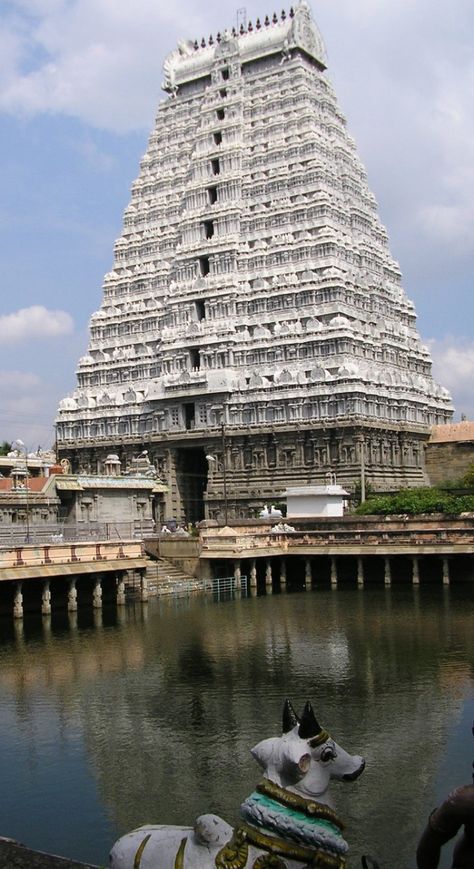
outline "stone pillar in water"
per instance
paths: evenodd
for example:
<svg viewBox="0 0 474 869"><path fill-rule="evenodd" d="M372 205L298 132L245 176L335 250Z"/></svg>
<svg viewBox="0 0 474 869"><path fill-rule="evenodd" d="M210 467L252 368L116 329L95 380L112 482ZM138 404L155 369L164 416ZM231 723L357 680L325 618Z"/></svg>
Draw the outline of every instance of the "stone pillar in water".
<svg viewBox="0 0 474 869"><path fill-rule="evenodd" d="M94 609L102 609L102 588L101 581L99 577L97 577L94 584L93 593L93 597L92 604Z"/></svg>
<svg viewBox="0 0 474 869"><path fill-rule="evenodd" d="M23 604L22 585L21 581L16 584L13 605L13 617L16 619L23 619Z"/></svg>
<svg viewBox="0 0 474 869"><path fill-rule="evenodd" d="M145 573L143 571L140 576L140 599L143 603L148 601L148 585Z"/></svg>
<svg viewBox="0 0 474 869"><path fill-rule="evenodd" d="M365 578L364 575L364 566L362 557L357 557L357 583L358 587L363 587Z"/></svg>
<svg viewBox="0 0 474 869"><path fill-rule="evenodd" d="M257 586L257 581L256 560L252 559L250 563L250 587L252 588L256 588Z"/></svg>
<svg viewBox="0 0 474 869"><path fill-rule="evenodd" d="M450 575L449 562L448 557L444 556L442 562L442 569L443 581L443 585L450 585Z"/></svg>
<svg viewBox="0 0 474 869"><path fill-rule="evenodd" d="M43 585L42 593L41 610L42 615L46 616L51 614L51 599L50 582L46 580Z"/></svg>
<svg viewBox="0 0 474 869"><path fill-rule="evenodd" d="M312 568L311 561L308 557L305 560L305 590L312 590Z"/></svg>
<svg viewBox="0 0 474 869"><path fill-rule="evenodd" d="M286 588L287 580L287 568L286 559L282 558L280 566L280 585L282 588Z"/></svg>
<svg viewBox="0 0 474 869"><path fill-rule="evenodd" d="M241 564L239 559L234 562L234 586L237 590L241 588Z"/></svg>
<svg viewBox="0 0 474 869"><path fill-rule="evenodd" d="M335 588L338 584L337 564L336 557L332 556L331 559L330 578L331 586Z"/></svg>
<svg viewBox="0 0 474 869"><path fill-rule="evenodd" d="M391 586L392 582L391 577L391 566L389 557L384 557L384 583L386 587Z"/></svg>
<svg viewBox="0 0 474 869"><path fill-rule="evenodd" d="M116 602L118 606L122 606L126 604L125 591L125 583L123 574L118 574L116 579L117 585Z"/></svg>
<svg viewBox="0 0 474 869"><path fill-rule="evenodd" d="M77 598L76 579L71 579L69 583L67 608L69 612L73 612L77 611Z"/></svg>
<svg viewBox="0 0 474 869"><path fill-rule="evenodd" d="M267 559L266 561L265 584L267 588L272 586L273 579L272 574L272 568L271 559Z"/></svg>
<svg viewBox="0 0 474 869"><path fill-rule="evenodd" d="M417 556L412 557L412 584L417 586L420 584L419 567L419 561Z"/></svg>

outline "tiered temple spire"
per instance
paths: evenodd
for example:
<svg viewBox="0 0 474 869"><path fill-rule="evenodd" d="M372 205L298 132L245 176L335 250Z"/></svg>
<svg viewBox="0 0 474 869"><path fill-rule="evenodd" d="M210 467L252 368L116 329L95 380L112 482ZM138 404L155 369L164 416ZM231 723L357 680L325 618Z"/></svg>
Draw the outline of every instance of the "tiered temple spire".
<svg viewBox="0 0 474 869"><path fill-rule="evenodd" d="M100 468L108 452L118 453L124 467L145 447L171 488L165 512L190 519L222 515L226 472L229 514L244 515L279 497L288 484L322 482L327 471L337 471L339 481L350 487L359 480L361 464L374 487L384 489L425 482L423 446L431 424L449 421L452 411L448 393L432 380L430 356L417 331L414 307L402 289L398 264L393 260L366 176L328 80L324 44L304 0L288 13L247 26L242 36L225 31L201 48L185 40L165 60L163 86L168 95L161 104L115 247L113 267L105 278L101 308L91 318L89 347L78 366L76 390L60 404L57 427L59 451L77 467Z"/></svg>

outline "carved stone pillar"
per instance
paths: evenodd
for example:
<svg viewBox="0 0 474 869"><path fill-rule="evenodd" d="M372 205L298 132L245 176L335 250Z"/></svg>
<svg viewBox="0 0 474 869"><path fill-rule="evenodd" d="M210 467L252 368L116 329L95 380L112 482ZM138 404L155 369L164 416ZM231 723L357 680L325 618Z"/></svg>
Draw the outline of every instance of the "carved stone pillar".
<svg viewBox="0 0 474 869"><path fill-rule="evenodd" d="M365 579L364 574L364 566L362 557L357 557L357 583L358 587L363 587Z"/></svg>
<svg viewBox="0 0 474 869"><path fill-rule="evenodd" d="M412 557L412 584L417 586L420 584L419 567L419 560L417 556Z"/></svg>
<svg viewBox="0 0 474 869"><path fill-rule="evenodd" d="M250 563L250 587L253 588L257 588L257 579L256 560L252 559Z"/></svg>
<svg viewBox="0 0 474 869"><path fill-rule="evenodd" d="M77 611L77 598L76 579L72 579L69 581L68 592L68 597L67 608L69 612L73 612Z"/></svg>
<svg viewBox="0 0 474 869"><path fill-rule="evenodd" d="M51 615L51 599L50 582L46 580L43 585L42 594L41 611L42 615Z"/></svg>
<svg viewBox="0 0 474 869"><path fill-rule="evenodd" d="M450 582L450 578L449 559L445 556L442 560L442 567L443 585L449 586Z"/></svg>
<svg viewBox="0 0 474 869"><path fill-rule="evenodd" d="M312 566L310 558L305 558L305 590L311 590L312 586Z"/></svg>
<svg viewBox="0 0 474 869"><path fill-rule="evenodd" d="M148 584L145 573L143 571L140 576L140 601L144 602L148 601Z"/></svg>
<svg viewBox="0 0 474 869"><path fill-rule="evenodd" d="M125 583L123 574L119 574L116 581L117 585L116 586L117 591L116 592L116 602L118 606L122 606L126 604L125 589Z"/></svg>
<svg viewBox="0 0 474 869"><path fill-rule="evenodd" d="M304 458L304 435L299 435L296 439L296 446L295 462L298 467L305 465Z"/></svg>
<svg viewBox="0 0 474 869"><path fill-rule="evenodd" d="M239 559L234 562L234 587L240 590L241 586L241 564Z"/></svg>
<svg viewBox="0 0 474 869"><path fill-rule="evenodd" d="M23 606L22 583L18 582L15 587L14 599L13 604L13 615L14 619L23 619Z"/></svg>
<svg viewBox="0 0 474 869"><path fill-rule="evenodd" d="M330 560L330 578L331 586L335 588L338 584L337 561L335 556L332 556Z"/></svg>
<svg viewBox="0 0 474 869"><path fill-rule="evenodd" d="M93 597L92 604L94 609L102 609L102 587L100 578L97 577L94 584L93 593Z"/></svg>
<svg viewBox="0 0 474 869"><path fill-rule="evenodd" d="M385 586L391 586L392 582L391 577L391 566L389 557L384 557L384 582Z"/></svg>
<svg viewBox="0 0 474 869"><path fill-rule="evenodd" d="M272 574L272 568L271 559L267 559L266 562L265 580L265 584L268 588L268 586L272 586L273 579Z"/></svg>

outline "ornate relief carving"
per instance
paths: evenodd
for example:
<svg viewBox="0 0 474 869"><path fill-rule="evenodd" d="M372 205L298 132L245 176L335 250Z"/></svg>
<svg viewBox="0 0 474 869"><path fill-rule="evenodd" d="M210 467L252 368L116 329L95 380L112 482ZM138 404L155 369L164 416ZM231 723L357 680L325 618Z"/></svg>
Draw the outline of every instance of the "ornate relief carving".
<svg viewBox="0 0 474 869"><path fill-rule="evenodd" d="M141 445L145 436L187 444L190 429L205 442L221 424L249 435L247 446L234 452L229 437L229 460L237 473L258 469L258 486L270 486L268 468L312 467L323 472L332 463L328 446L319 435L295 450L295 429L337 431L359 421L378 434L366 439L366 460L388 487L406 473L422 478L423 453L413 445L410 432L427 431L430 424L450 421L450 395L432 381L430 356L417 334L414 305L407 299L359 159L331 87L321 68L325 63L324 46L305 0L300 0L291 16L234 34L226 32L202 44L184 40L164 61L165 88L170 95L162 103L125 213L122 233L116 244L113 267L105 277L102 304L90 319L89 345L78 366L76 390L60 402L56 429L60 450L81 452L107 440L108 451L118 451L120 442ZM338 447L339 472L354 480L357 459L350 435ZM396 440L400 429L407 433L403 447ZM271 446L264 440L273 429L277 433ZM210 408L226 406L219 418Z"/></svg>

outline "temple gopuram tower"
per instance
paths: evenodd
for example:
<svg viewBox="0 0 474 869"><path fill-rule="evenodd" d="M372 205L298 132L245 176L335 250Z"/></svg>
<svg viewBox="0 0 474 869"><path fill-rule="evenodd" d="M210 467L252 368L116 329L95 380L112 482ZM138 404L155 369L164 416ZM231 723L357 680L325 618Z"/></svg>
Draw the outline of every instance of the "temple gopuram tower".
<svg viewBox="0 0 474 869"><path fill-rule="evenodd" d="M164 61L164 98L124 215L122 234L116 243L112 270L105 276L101 308L91 316L89 348L79 362L75 392L61 401L56 421L59 455L70 460L73 470L101 471L108 453L117 453L125 469L144 448L169 488L163 513L183 520L252 515L266 503L279 501L287 485L323 483L328 473L336 473L338 482L351 488L360 480L362 466L373 489L386 490L425 483L424 446L431 425L450 422L452 409L448 392L432 380L430 355L417 333L415 308L402 289L399 267L391 256L375 200L327 76L325 48L307 3L303 0L293 10L199 42L183 41Z"/></svg>

